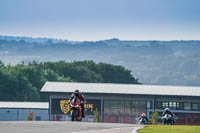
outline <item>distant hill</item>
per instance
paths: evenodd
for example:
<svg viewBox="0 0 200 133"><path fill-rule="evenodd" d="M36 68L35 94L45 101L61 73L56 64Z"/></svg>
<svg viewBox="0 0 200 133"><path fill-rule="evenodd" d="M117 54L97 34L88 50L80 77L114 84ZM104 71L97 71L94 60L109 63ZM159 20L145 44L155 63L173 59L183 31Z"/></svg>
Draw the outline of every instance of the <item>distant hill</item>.
<svg viewBox="0 0 200 133"><path fill-rule="evenodd" d="M18 36L20 37L10 36L0 36L0 40L5 40L10 41L14 40L15 41L25 41L31 43L35 42L39 43L43 43L49 41L56 42L54 43L62 42L66 42L67 40L58 39L46 38L36 38L28 37L24 37Z"/></svg>
<svg viewBox="0 0 200 133"><path fill-rule="evenodd" d="M146 84L174 85L189 85L200 86L200 40L188 41L129 41L121 40L114 38L109 40L95 41L73 42L65 40L60 40L48 38L34 38L20 37L0 36L0 59L6 64L10 64L14 65L23 61L26 62L33 61L33 60L41 62L46 61L56 61L63 60L67 61L92 60L96 62L102 62L109 63L117 65L122 65L131 70L134 77L139 78L139 82Z"/></svg>

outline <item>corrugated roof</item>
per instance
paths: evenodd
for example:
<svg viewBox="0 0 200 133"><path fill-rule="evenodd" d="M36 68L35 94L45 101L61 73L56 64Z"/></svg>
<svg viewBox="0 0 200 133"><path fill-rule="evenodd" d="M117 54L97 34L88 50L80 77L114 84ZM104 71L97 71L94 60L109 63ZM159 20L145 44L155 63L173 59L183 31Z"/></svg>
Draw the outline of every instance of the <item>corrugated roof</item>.
<svg viewBox="0 0 200 133"><path fill-rule="evenodd" d="M47 102L0 102L0 108L21 108L36 109L36 108L39 109L49 109L49 103Z"/></svg>
<svg viewBox="0 0 200 133"><path fill-rule="evenodd" d="M169 86L151 85L147 85L127 84L123 84L103 83L87 83L69 82L46 82L44 86L42 87L41 92L61 92L59 93L66 92L72 92L76 89L79 89L81 92L86 93L105 93L124 94L132 94L151 95L165 95L184 96L200 96L200 87L182 86Z"/></svg>

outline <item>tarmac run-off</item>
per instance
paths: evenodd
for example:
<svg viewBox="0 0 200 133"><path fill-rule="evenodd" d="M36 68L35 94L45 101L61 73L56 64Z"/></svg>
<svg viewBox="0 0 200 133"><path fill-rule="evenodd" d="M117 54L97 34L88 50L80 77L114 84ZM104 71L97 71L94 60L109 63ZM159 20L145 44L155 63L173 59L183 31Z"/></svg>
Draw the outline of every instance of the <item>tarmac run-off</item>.
<svg viewBox="0 0 200 133"><path fill-rule="evenodd" d="M3 133L135 133L135 130L142 127L143 126L138 125L128 124L124 124L104 123L96 123L80 122L52 121L13 121L11 122L0 122L0 131Z"/></svg>

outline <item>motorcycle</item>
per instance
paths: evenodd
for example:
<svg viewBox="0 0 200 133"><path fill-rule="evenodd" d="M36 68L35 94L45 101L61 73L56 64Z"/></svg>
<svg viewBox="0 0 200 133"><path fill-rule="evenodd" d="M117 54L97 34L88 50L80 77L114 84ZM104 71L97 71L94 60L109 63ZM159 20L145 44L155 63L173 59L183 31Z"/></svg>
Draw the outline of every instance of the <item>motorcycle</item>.
<svg viewBox="0 0 200 133"><path fill-rule="evenodd" d="M173 118L172 115L168 114L165 114L162 119L163 119L164 123L164 125L174 125L174 123L175 123Z"/></svg>
<svg viewBox="0 0 200 133"><path fill-rule="evenodd" d="M147 125L148 123L146 119L141 117L139 120L139 124L142 125Z"/></svg>
<svg viewBox="0 0 200 133"><path fill-rule="evenodd" d="M81 101L77 98L75 98L71 100L70 105L71 117L71 121L81 121L82 119L82 114Z"/></svg>

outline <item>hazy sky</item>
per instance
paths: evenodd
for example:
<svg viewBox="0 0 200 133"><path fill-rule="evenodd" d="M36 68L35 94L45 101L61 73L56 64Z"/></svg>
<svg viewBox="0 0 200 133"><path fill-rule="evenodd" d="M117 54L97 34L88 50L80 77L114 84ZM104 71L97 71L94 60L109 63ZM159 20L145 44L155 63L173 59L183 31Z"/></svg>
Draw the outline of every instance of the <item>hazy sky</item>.
<svg viewBox="0 0 200 133"><path fill-rule="evenodd" d="M200 0L0 0L0 35L28 36L33 37L51 37L72 40L102 40L116 37L122 40L200 40Z"/></svg>

